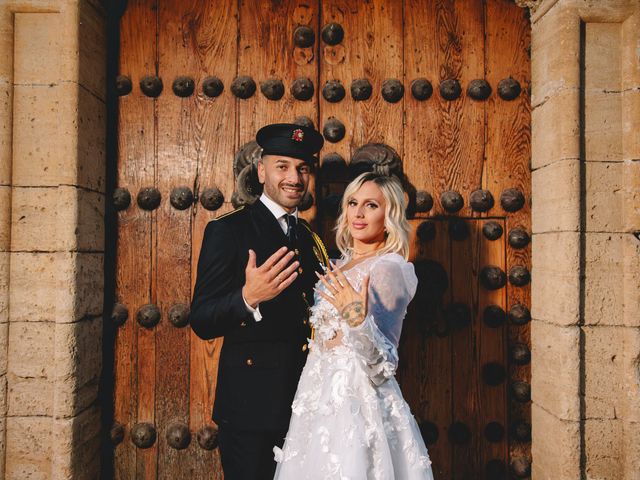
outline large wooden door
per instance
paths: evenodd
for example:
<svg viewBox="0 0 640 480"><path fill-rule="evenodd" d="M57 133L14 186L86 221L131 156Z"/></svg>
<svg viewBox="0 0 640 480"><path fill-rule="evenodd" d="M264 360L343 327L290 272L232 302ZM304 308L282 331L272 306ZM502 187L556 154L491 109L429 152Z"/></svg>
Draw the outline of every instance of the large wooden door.
<svg viewBox="0 0 640 480"><path fill-rule="evenodd" d="M335 202L345 184L344 167L354 158L387 158L385 147L359 148L369 143L385 144L398 154L411 207L412 254L421 284L406 320L400 347L401 363L398 378L426 439L437 479L526 478L530 467L529 339L530 179L529 21L524 11L508 0L269 0L130 0L120 22L118 186L113 195L118 221L115 321L116 333L113 442L115 478L209 479L222 477L211 414L221 340L202 342L188 329L188 308L204 226L210 220L232 209L243 197L234 194L241 161L233 158L263 124L308 117L328 139L304 215L316 225L330 246Z"/></svg>

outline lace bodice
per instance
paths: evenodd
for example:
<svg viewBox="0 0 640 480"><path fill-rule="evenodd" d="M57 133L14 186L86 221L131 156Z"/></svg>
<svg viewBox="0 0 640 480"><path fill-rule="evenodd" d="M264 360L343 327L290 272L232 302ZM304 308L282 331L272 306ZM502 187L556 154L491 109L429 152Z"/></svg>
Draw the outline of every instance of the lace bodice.
<svg viewBox="0 0 640 480"><path fill-rule="evenodd" d="M325 345L341 331L343 349L334 346L335 354L351 352L357 353L366 364L371 380L378 384L394 374L398 363L397 348L407 307L414 295L417 287L417 281L413 265L397 254L386 254L381 256L368 258L343 272L355 290L359 290L366 275L370 275L368 298L368 311L365 320L360 326L352 328L341 320L335 308L327 301L316 293L315 304L312 308L310 320L315 332L311 347L321 351L329 350ZM326 291L325 286L319 283L319 289ZM338 263L339 266L347 262L343 260Z"/></svg>

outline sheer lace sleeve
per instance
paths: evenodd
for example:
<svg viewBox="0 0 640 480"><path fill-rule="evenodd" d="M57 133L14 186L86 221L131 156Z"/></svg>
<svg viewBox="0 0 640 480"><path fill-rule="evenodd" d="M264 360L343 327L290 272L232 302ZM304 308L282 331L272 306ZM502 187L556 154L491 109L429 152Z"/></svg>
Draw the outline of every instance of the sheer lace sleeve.
<svg viewBox="0 0 640 480"><path fill-rule="evenodd" d="M395 375L398 362L397 348L407 307L414 295L417 287L417 278L415 274L413 265L397 254L389 254L382 257L372 265L370 273L368 308L367 316L362 324L357 327L346 329L346 338L361 359L372 382L379 385Z"/></svg>

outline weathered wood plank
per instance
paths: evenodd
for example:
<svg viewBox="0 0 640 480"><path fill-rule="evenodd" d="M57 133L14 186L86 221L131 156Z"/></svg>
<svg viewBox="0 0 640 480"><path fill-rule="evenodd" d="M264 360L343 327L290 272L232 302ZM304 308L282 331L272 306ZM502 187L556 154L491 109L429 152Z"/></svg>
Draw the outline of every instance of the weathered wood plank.
<svg viewBox="0 0 640 480"><path fill-rule="evenodd" d="M322 1L321 28L330 23L339 23L344 29L344 39L338 45L332 46L320 41L320 75L319 79L321 128L334 116L346 126L346 135L339 143L325 145L325 152L337 152L348 161L354 150L365 143L376 142L388 144L403 156L403 112L404 98L396 103L389 103L382 98L381 91L383 82L388 79L403 79L403 43L402 2L387 0L375 0L368 2L353 2L342 0ZM327 81L340 81L346 92L345 99L335 103L328 102L322 96L321 91ZM372 84L372 96L366 101L353 101L350 91L353 80L365 78Z"/></svg>
<svg viewBox="0 0 640 480"><path fill-rule="evenodd" d="M438 177L439 165L443 160L442 154L437 150L440 122L439 116L441 108L438 91L440 79L440 67L437 25L443 23L438 21L439 2L426 2L422 0L404 0L404 50L405 120L404 145L405 157L404 168L408 181L418 190L425 190L431 193L435 199L444 187ZM425 100L416 100L411 92L411 85L413 81L420 78L428 80L433 85L433 92L430 98Z"/></svg>
<svg viewBox="0 0 640 480"><path fill-rule="evenodd" d="M480 463L480 435L478 421L480 392L485 387L482 383L478 354L477 322L474 316L478 303L478 288L477 277L479 258L479 238L480 232L477 221L466 220L469 236L464 240L451 239L452 304L464 305L471 315L470 324L465 326L459 324L460 319L450 318L455 322L452 326L452 374L453 422L465 425L470 435L466 441L454 442L452 448L453 468L452 478L475 478L482 470Z"/></svg>
<svg viewBox="0 0 640 480"><path fill-rule="evenodd" d="M440 195L443 191L452 190L459 192L465 200L465 206L459 214L472 214L468 204L469 193L480 186L483 167L484 141L484 102L473 100L465 95L469 81L484 78L484 30L483 5L482 1L454 0L441 0L430 2L407 0L405 4L405 84L408 90L406 99L405 160L407 176L416 189L428 190L435 198L433 214L444 214L440 201ZM433 85L434 92L431 98L425 101L417 101L411 96L410 87L412 81L422 77L428 79ZM460 98L451 101L443 99L439 92L439 84L448 79L458 80L462 88Z"/></svg>
<svg viewBox="0 0 640 480"><path fill-rule="evenodd" d="M497 86L500 80L511 77L518 81L522 87L522 92L515 100L505 101L495 94L488 105L487 118L489 136L487 140L487 186L494 194L498 203L501 192L508 188L516 188L524 194L525 200L523 208L514 213L507 212L499 205L493 210L507 215L505 235L515 227L522 228L530 234L531 222L530 199L531 186L530 165L531 122L529 89L530 79L530 60L528 54L530 43L530 24L525 12L508 0L495 0L487 3L486 19L487 31L486 43L487 61L487 77L491 84ZM530 268L530 245L522 249L515 249L506 244L506 270L518 264ZM530 286L518 287L507 285L507 308L516 304L522 304L530 308ZM530 325L521 326L509 325L508 330L509 347L517 343L530 344ZM524 420L530 423L530 403L521 403L511 400L508 405L510 421ZM530 365L519 366L511 363L509 367L509 379L530 382ZM511 439L510 444L510 457L530 456L530 442L516 442Z"/></svg>
<svg viewBox="0 0 640 480"><path fill-rule="evenodd" d="M501 460L506 465L508 458L508 411L507 394L508 378L501 383L494 386L485 385L480 391L479 400L478 425L478 446L480 450L480 464L482 468L486 468L487 463L492 460ZM486 308L491 305L506 309L506 289L488 290L479 285L478 289L479 295L475 321L477 325L478 343L478 362L481 369L484 364L493 363L501 365L507 370L507 329L506 325L497 328L488 326L483 320L483 315ZM495 265L504 270L505 266L505 236L492 242L483 235L479 234L479 265L480 269L488 265ZM489 441L484 434L484 430L490 422L495 422L505 427L505 434L503 440L496 442ZM478 228L480 232L486 221L478 221ZM499 221L504 230L505 222Z"/></svg>
<svg viewBox="0 0 640 480"><path fill-rule="evenodd" d="M114 467L115 478L124 480L137 477L137 450L130 440L131 427L138 421L154 421L153 411L142 405L147 399L138 393L140 379L145 372L144 366L138 359L148 345L147 339L136 322L135 315L139 307L152 301L150 294L151 268L152 216L138 207L135 202L135 196L142 187L153 186L155 170L154 144L155 140L154 115L154 101L144 96L137 87L137 83L144 75L156 73L156 48L155 37L156 25L155 2L143 1L132 1L121 19L121 36L120 73L131 77L135 89L128 95L119 98L118 186L129 190L132 197L132 204L118 215L118 241L116 275L116 294L118 301L128 307L129 317L126 322L117 332L115 352L114 419L125 426L125 439L115 450Z"/></svg>
<svg viewBox="0 0 640 480"><path fill-rule="evenodd" d="M168 444L166 435L168 428L177 423L189 426L189 371L190 335L188 327L177 328L169 322L169 312L175 304L190 304L191 268L191 207L181 211L170 204L170 195L174 188L184 187L192 189L195 182L198 150L202 135L197 123L197 94L182 98L174 94L170 87L177 76L193 76L199 71L196 58L192 53L195 46L191 40L200 20L197 0L177 2L164 1L159 4L159 23L162 27L158 35L159 71L165 83L165 90L158 100L157 184L165 199L157 211L158 238L155 246L157 253L156 292L163 319L156 328L157 367L156 372L156 422L158 429L158 479L170 479L188 476L193 479L193 470L198 467L195 454L200 448L195 444L189 449L177 450ZM193 78L200 83L200 78Z"/></svg>
<svg viewBox="0 0 640 480"><path fill-rule="evenodd" d="M197 201L193 208L191 258L191 290L195 284L197 263L206 224L216 216L229 211L233 208L230 202L234 187L233 158L237 143L237 101L231 92L231 84L236 75L237 61L237 37L238 33L237 8L238 2L234 0L222 0L216 3L198 2L190 5L190 32L187 40L193 65L192 70L196 83L195 103L191 113L192 122L191 127L196 133L193 138L196 162L194 189L197 195L210 188L218 188L224 196L224 205L217 211L208 211ZM211 414L215 396L219 355L223 340L202 341L191 332L189 373L189 426L194 437L190 449L194 454L195 470L190 478L199 479L223 478L218 449L207 451L198 446L195 436L202 427L213 424ZM202 94L202 80L208 76L216 76L224 83L224 91L219 97L211 98Z"/></svg>
<svg viewBox="0 0 640 480"><path fill-rule="evenodd" d="M438 433L437 441L427 445L435 478L451 478L452 461L450 444L448 438L449 427L452 421L452 367L451 362L452 348L451 337L446 331L446 321L443 308L451 302L451 261L450 243L446 222L435 220L435 239L420 243L416 236L416 231L422 220L412 221L412 249L410 259L416 263L416 271L419 280L418 291L409 309L403 330L399 351L401 358L398 378L405 398L419 422L430 422L436 426Z"/></svg>

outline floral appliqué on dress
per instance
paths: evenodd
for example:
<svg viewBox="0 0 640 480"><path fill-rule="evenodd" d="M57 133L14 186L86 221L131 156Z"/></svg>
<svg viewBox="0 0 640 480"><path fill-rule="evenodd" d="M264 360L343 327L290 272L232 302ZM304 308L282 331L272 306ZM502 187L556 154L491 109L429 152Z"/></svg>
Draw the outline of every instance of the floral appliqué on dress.
<svg viewBox="0 0 640 480"><path fill-rule="evenodd" d="M344 272L353 287L359 289L365 276L370 273L368 314L365 320L359 327L351 328L339 318L338 313L332 305L317 295L310 320L315 330L314 339L309 341L310 352L292 406L292 417L283 449L274 448L275 459L278 463L275 478L282 480L394 480L433 479L428 453L415 420L394 376L398 363L397 347L407 306L415 293L417 282L413 266L396 253L369 258ZM342 343L331 348L325 347L325 342L334 338L338 332L342 332Z"/></svg>

